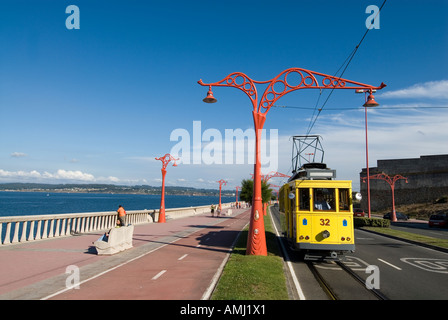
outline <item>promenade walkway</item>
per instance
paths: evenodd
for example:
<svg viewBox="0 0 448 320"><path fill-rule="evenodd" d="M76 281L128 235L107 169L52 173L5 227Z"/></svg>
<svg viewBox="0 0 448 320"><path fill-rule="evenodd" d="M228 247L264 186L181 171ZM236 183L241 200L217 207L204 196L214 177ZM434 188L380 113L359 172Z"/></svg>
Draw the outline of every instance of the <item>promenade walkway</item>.
<svg viewBox="0 0 448 320"><path fill-rule="evenodd" d="M54 299L58 300L111 299L124 300L128 299L189 300L208 299L227 259L233 244L239 233L249 221L250 209L234 209L231 216L212 217L208 214L170 220L165 223L153 223L135 226L133 240L133 248L112 256L98 256L92 243L102 236L102 231L80 235L5 246L0 248L0 299ZM79 271L79 289L67 288L67 284L72 284L77 271Z"/></svg>

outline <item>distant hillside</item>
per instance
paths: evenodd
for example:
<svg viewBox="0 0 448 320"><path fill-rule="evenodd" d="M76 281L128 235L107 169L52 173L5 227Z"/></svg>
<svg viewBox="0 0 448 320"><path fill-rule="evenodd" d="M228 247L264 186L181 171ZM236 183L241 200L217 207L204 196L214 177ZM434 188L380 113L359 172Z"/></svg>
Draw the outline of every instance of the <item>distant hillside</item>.
<svg viewBox="0 0 448 320"><path fill-rule="evenodd" d="M30 183L4 183L0 185L0 191L53 192L88 193L106 193L129 194L160 194L162 188L147 185L127 186L114 185L110 184L52 184ZM219 190L209 189L201 189L189 187L181 187L165 186L165 194L170 195L186 195L209 196L215 196L219 195ZM233 192L222 190L222 196L233 196Z"/></svg>

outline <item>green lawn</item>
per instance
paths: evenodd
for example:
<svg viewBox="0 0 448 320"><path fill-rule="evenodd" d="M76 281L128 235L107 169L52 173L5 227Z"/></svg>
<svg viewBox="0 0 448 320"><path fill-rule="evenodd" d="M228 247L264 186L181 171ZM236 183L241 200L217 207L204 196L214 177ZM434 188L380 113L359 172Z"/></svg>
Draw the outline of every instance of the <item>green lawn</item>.
<svg viewBox="0 0 448 320"><path fill-rule="evenodd" d="M226 266L215 290L211 298L213 300L289 300L286 285L286 281L283 269L283 260L280 248L271 224L271 220L269 216L264 216L268 252L268 256L257 256L245 255L248 232L248 228L241 232L240 236Z"/></svg>

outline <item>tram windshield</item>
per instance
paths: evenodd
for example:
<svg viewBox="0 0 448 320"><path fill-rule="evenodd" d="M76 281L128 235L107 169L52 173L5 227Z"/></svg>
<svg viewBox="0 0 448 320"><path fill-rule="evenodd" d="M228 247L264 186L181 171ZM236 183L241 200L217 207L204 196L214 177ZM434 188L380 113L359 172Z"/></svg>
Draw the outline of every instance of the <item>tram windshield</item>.
<svg viewBox="0 0 448 320"><path fill-rule="evenodd" d="M335 210L335 190L333 189L321 188L315 188L313 193L314 195L313 201L314 205L314 210Z"/></svg>

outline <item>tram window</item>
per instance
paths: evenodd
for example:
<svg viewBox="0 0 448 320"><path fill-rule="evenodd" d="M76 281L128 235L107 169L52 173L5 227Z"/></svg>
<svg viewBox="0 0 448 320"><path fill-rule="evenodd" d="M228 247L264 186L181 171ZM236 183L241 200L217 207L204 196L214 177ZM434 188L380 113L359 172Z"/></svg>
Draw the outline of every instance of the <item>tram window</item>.
<svg viewBox="0 0 448 320"><path fill-rule="evenodd" d="M309 211L310 209L310 192L308 188L299 188L299 210L304 211Z"/></svg>
<svg viewBox="0 0 448 320"><path fill-rule="evenodd" d="M350 209L350 196L349 189L339 189L339 211L349 211Z"/></svg>
<svg viewBox="0 0 448 320"><path fill-rule="evenodd" d="M313 200L314 206L314 210L335 210L335 190L333 189L321 188L318 188L314 189L314 196Z"/></svg>

